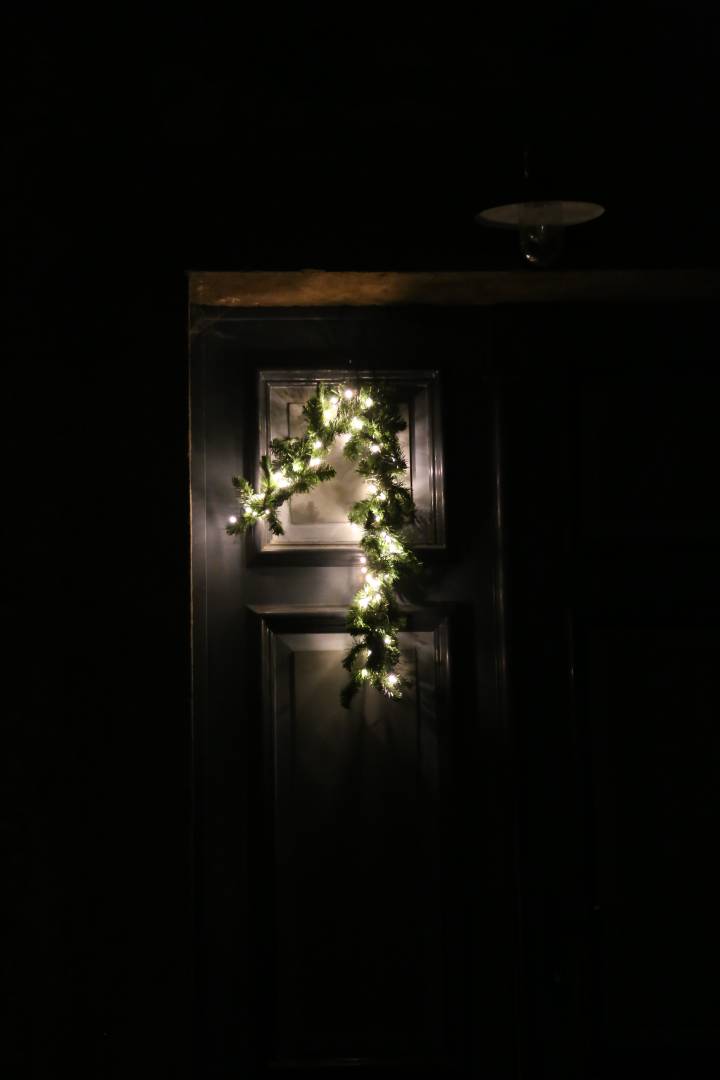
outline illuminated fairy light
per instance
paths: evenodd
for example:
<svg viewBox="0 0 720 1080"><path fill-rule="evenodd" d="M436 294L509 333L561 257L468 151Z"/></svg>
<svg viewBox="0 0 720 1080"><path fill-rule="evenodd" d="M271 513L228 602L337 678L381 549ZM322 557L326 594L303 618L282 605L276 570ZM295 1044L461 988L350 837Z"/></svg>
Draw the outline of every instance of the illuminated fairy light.
<svg viewBox="0 0 720 1080"><path fill-rule="evenodd" d="M228 518L227 531L233 535L248 531L266 517L270 533L282 534L284 521L277 511L299 491L304 493L334 474L334 468L322 464L333 440L355 464L366 485L366 495L351 507L350 521L364 530L362 545L366 550L359 556L360 581L348 613L348 630L356 640L344 660L351 677L340 698L346 707L360 685L369 685L391 699L400 698L402 683L395 670L399 653L397 635L403 625L394 590L401 575L414 572L418 566L417 559L398 537L412 520L413 506L411 492L404 486L402 478L407 469L396 434L404 425L401 415L381 387L374 394L341 386L321 386L302 408L308 425L304 436L273 440L272 453L263 458L259 492L246 480L234 477L243 516ZM369 415L362 414L379 402L379 410ZM371 657L374 667L365 666Z"/></svg>

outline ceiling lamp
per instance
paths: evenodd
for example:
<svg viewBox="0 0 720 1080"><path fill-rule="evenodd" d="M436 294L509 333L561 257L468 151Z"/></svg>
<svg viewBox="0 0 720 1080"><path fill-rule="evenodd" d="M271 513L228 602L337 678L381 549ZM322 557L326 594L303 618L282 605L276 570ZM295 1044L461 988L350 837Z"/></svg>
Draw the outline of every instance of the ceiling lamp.
<svg viewBox="0 0 720 1080"><path fill-rule="evenodd" d="M604 207L596 203L559 200L536 200L493 207L478 213L475 218L477 223L486 227L513 229L518 231L521 251L526 262L532 266L548 266L555 262L562 251L565 228L594 220L604 214Z"/></svg>

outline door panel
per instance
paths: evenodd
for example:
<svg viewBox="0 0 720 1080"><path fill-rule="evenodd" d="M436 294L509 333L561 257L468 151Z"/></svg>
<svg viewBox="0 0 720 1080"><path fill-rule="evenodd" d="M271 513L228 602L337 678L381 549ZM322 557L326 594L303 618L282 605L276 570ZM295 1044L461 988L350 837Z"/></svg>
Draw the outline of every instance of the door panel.
<svg viewBox="0 0 720 1080"><path fill-rule="evenodd" d="M445 1008L449 992L446 962L455 952L447 892L437 884L448 879L444 864L450 858L448 748L446 697L448 674L447 627L444 618L432 629L409 629L399 636L403 657L414 683L399 704L363 688L347 711L340 706L339 695L347 675L340 662L352 639L344 630L344 611L329 617L300 611L266 615L262 620L265 654L264 694L266 803L271 824L272 875L266 883L273 913L268 944L274 955L274 983L267 1003L271 1060L298 1063L355 1057L376 1059L439 1059L448 1053ZM430 621L416 614L412 626Z"/></svg>

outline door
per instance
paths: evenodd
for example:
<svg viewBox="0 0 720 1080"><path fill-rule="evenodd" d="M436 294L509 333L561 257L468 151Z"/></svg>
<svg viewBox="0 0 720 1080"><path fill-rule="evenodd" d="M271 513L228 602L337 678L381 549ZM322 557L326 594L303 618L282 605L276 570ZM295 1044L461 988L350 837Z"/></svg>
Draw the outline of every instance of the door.
<svg viewBox="0 0 720 1080"><path fill-rule="evenodd" d="M500 399L488 349L487 317L475 311L355 309L286 311L194 310L191 362L194 709L197 787L198 1060L206 1075L285 1073L442 1075L478 1068L506 1077L515 1071L516 913L512 875L514 851L504 656ZM340 705L346 609L362 578L356 539L336 513L347 493L336 487L321 506L290 508L283 545L257 530L253 538L227 536L225 525L236 507L231 476L254 478L273 426L298 423L301 400L329 371L356 386L373 379L392 385L408 417L407 448L414 494L423 507L422 526L414 537L425 568L422 596L409 608L400 643L413 685L401 702L389 702L368 688L345 710Z"/></svg>

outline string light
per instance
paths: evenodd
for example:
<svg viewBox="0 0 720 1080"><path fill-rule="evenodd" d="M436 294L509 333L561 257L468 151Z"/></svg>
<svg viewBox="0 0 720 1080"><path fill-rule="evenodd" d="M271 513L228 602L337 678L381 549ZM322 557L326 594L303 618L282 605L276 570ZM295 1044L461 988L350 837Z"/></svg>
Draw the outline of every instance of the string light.
<svg viewBox="0 0 720 1080"><path fill-rule="evenodd" d="M346 707L361 683L366 683L391 698L399 698L402 682L395 670L398 656L397 634L402 626L393 587L401 572L415 571L418 561L397 537L412 518L412 495L394 475L402 476L407 467L401 455L397 434L403 427L402 418L380 390L372 396L366 391L340 386L321 388L304 408L309 427L303 438L290 437L273 441L272 454L262 460L264 478L260 492L255 492L248 480L233 477L242 509L241 519L234 515L228 519L227 531L232 534L243 533L256 525L259 519L269 518L268 529L276 535L283 531L277 512L298 489L305 491L334 474L332 468L319 469L334 438L357 463L358 471L376 473L365 477L367 495L352 507L349 520L363 527L365 552L358 556L362 580L349 610L348 629L359 641L353 645L345 662L352 675L340 698ZM374 654L369 644L384 643L373 669L360 665ZM360 414L380 401L380 411L370 419ZM362 455L383 455L373 469ZM354 436L364 430L361 444ZM383 506L388 524L384 525Z"/></svg>

